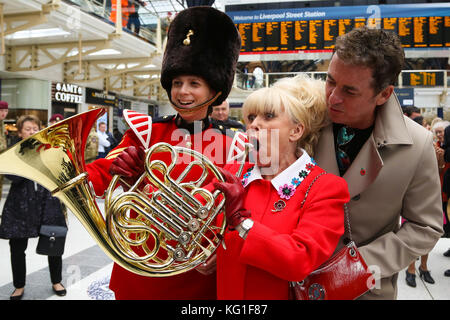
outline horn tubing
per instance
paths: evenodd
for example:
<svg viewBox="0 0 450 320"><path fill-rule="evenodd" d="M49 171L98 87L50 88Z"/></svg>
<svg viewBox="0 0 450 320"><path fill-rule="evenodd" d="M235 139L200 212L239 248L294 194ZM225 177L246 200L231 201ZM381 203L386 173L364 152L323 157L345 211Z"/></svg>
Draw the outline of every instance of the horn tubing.
<svg viewBox="0 0 450 320"><path fill-rule="evenodd" d="M139 189L153 179L149 174L152 165L147 163L151 153L147 151L144 173L131 188L134 192L123 192L125 201L119 201L120 197L113 197L114 192L120 183L119 175L113 177L105 193L105 219L95 200L95 193L88 179L84 159L84 151L89 132L98 118L105 113L105 109L94 109L66 119L44 129L0 153L0 173L18 175L37 182L62 201L77 218L99 246L112 260L125 269L138 275L154 277L163 277L175 275L191 270L205 261L212 254L219 244L225 231L225 218L218 225L212 224L218 214L223 212L223 199L219 206L214 205L220 192L216 191L211 198L209 191L201 188L199 184L205 182L206 174L196 181L179 183L177 179L173 180L169 175L176 164L165 165L161 162L155 165L154 170L163 171L164 183L155 179L159 192L168 191L158 197L162 200L158 204L152 196L159 193L143 193ZM220 172L210 160L194 150L159 143L159 148L176 156L183 153L190 155L220 181L225 181ZM188 242L182 235L189 231L192 222L200 225ZM150 235L154 237L155 250L151 250L146 240ZM208 203L203 207L198 199L193 196L198 193L203 196ZM159 246L167 252L168 259L158 257ZM130 211L137 212L138 218L128 220L127 215ZM203 208L209 209L205 215L197 213ZM146 255L141 257L135 247L141 249ZM179 244L173 244L162 240L174 241ZM132 241L135 234L137 241ZM183 178L188 175L185 170ZM209 234L202 234L206 230Z"/></svg>

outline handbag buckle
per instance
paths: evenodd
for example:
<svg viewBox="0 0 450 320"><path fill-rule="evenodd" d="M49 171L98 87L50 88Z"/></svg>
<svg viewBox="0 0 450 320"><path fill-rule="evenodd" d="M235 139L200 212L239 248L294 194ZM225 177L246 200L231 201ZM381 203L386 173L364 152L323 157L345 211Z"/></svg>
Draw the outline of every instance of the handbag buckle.
<svg viewBox="0 0 450 320"><path fill-rule="evenodd" d="M308 295L310 300L324 300L325 298L325 290L323 286L317 283L313 283L309 288L308 291Z"/></svg>

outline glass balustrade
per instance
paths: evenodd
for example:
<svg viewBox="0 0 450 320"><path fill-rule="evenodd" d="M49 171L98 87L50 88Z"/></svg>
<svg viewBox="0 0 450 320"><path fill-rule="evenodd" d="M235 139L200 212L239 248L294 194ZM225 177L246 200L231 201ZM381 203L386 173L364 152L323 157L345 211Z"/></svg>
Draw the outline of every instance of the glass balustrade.
<svg viewBox="0 0 450 320"><path fill-rule="evenodd" d="M67 4L75 5L80 8L83 12L94 15L108 23L118 27L118 20L123 31L134 35L155 45L158 43L158 28L160 28L160 39L164 39L170 20L170 15L164 14L164 17L157 14L149 1L125 0L121 0L120 6L117 0L64 0ZM122 11L118 12L119 6ZM120 20L116 19L121 16Z"/></svg>

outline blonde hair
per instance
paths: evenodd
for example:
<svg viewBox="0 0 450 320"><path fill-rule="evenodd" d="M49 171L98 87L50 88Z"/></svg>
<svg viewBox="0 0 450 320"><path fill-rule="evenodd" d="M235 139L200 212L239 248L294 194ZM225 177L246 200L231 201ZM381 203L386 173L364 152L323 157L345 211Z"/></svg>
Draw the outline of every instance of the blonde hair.
<svg viewBox="0 0 450 320"><path fill-rule="evenodd" d="M314 156L314 148L319 139L321 129L328 124L329 120L327 114L325 91L325 81L314 79L305 75L301 75L293 77L280 79L271 87L259 89L248 96L244 103L243 108L244 121L247 123L247 115L252 114L263 114L271 112L279 113L286 112L294 123L301 123L304 127L304 133L297 143L297 157L301 148L305 149L310 156Z"/></svg>

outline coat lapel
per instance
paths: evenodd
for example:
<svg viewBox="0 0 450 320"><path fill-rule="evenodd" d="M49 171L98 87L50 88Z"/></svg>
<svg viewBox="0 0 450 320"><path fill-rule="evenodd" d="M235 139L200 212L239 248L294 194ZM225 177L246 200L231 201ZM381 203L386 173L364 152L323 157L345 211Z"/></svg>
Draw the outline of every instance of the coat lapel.
<svg viewBox="0 0 450 320"><path fill-rule="evenodd" d="M332 124L331 124L324 128L323 127L320 137L314 156L314 158L320 167L326 171L335 175L339 176L339 171L334 150L334 138L333 133Z"/></svg>
<svg viewBox="0 0 450 320"><path fill-rule="evenodd" d="M361 149L357 156L343 176L343 178L347 181L350 195L351 198L363 192L376 178L383 165L383 162L375 144L373 137L373 135L371 135Z"/></svg>

